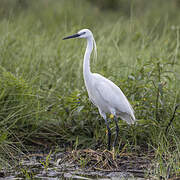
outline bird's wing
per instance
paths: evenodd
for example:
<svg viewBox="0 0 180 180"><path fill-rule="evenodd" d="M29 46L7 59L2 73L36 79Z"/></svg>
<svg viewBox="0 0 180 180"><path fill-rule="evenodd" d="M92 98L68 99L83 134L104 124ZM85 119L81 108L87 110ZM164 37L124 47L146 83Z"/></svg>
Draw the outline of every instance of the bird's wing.
<svg viewBox="0 0 180 180"><path fill-rule="evenodd" d="M102 76L100 76L98 77L102 80L98 81L97 80L95 86L98 93L100 97L101 95L101 97L109 106L110 107L114 108L117 111L124 113L133 114L133 110L125 95L123 93L118 86L117 86L111 81L107 79Z"/></svg>

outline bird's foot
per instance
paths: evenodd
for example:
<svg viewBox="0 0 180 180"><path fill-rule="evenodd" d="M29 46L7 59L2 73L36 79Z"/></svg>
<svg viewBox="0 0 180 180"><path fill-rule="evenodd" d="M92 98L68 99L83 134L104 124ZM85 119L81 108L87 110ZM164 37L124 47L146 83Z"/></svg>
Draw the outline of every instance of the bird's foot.
<svg viewBox="0 0 180 180"><path fill-rule="evenodd" d="M112 155L112 159L115 160L115 154L116 156L115 147L113 147L112 150L108 149L106 149L102 152L107 152L111 154Z"/></svg>

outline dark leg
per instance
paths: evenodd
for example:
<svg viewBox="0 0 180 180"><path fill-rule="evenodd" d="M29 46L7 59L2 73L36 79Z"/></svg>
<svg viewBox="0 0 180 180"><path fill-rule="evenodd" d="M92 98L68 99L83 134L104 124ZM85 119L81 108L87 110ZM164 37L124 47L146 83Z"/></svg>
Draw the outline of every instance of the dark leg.
<svg viewBox="0 0 180 180"><path fill-rule="evenodd" d="M106 120L108 119L105 119L106 127L107 125L108 135L108 150L110 150L111 138L111 132L108 121Z"/></svg>
<svg viewBox="0 0 180 180"><path fill-rule="evenodd" d="M113 144L113 148L116 146L118 137L119 129L117 118L118 117L114 116L114 120L116 125L116 134L115 139Z"/></svg>

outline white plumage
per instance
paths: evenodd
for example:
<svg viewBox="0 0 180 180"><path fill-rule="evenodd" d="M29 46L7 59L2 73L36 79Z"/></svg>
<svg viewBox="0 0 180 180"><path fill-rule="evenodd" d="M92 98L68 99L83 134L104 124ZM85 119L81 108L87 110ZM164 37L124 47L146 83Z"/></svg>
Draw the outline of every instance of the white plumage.
<svg viewBox="0 0 180 180"><path fill-rule="evenodd" d="M95 53L97 53L96 50L96 44L93 35L91 31L87 29L82 29L84 30L80 30L77 34L64 38L64 39L77 38L83 38L87 39L87 44L86 51L84 56L83 69L83 73L85 85L88 92L89 97L92 102L98 109L100 114L104 119L106 123L108 130L108 149L110 149L111 133L108 122L106 117L106 113L110 113L110 114L114 115L114 119L116 124L116 135L115 140L113 146L115 146L117 140L119 129L116 117L118 117L118 116L129 124L133 124L135 121L134 111L127 99L126 97L118 86L117 86L111 81L97 73L92 73L90 69L90 56L93 49L93 44L95 49Z"/></svg>

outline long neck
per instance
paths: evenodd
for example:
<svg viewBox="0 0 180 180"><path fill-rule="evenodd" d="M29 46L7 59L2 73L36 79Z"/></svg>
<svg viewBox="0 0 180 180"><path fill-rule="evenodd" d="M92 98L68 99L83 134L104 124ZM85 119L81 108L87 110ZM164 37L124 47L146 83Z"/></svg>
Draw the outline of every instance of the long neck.
<svg viewBox="0 0 180 180"><path fill-rule="evenodd" d="M84 57L83 68L83 74L85 82L86 85L87 83L90 78L92 73L91 74L90 65L90 56L93 49L93 38L91 37L87 39L87 45Z"/></svg>

